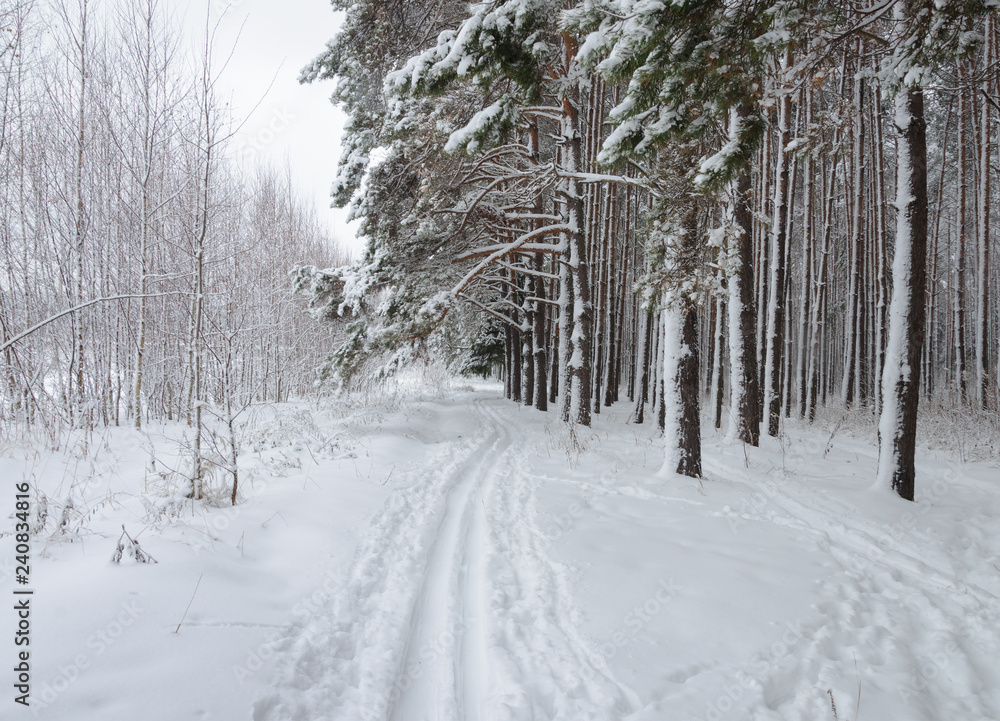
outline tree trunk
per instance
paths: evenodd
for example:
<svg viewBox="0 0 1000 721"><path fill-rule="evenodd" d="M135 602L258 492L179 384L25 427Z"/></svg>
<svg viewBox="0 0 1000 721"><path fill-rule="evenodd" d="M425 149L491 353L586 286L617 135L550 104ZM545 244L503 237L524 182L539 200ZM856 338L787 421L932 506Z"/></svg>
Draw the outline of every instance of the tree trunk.
<svg viewBox="0 0 1000 721"><path fill-rule="evenodd" d="M852 192L849 290L847 298L848 314L845 329L845 348L842 398L845 408L850 408L854 402L861 353L860 318L862 311L862 278L864 237L863 228L863 189L865 181L864 164L864 118L862 109L863 95L863 80L858 73L854 81L854 113L851 164L852 169L851 194ZM859 40L859 50L863 46Z"/></svg>
<svg viewBox="0 0 1000 721"><path fill-rule="evenodd" d="M955 322L956 344L956 375L958 383L960 401L963 405L967 401L968 393L967 382L968 370L965 328L966 324L965 309L967 216L966 211L968 202L967 191L967 148L968 140L966 131L968 110L967 90L962 86L964 62L959 63L959 110L957 135L958 141L958 165L957 169L958 201L955 211L957 215L956 230L957 234L956 281L955 291L956 297L956 318Z"/></svg>
<svg viewBox="0 0 1000 721"><path fill-rule="evenodd" d="M814 224L815 174L813 164L814 153L810 148L803 161L803 255L801 281L802 308L797 341L798 351L798 361L796 369L796 382L799 406L798 410L800 418L805 418L807 410L808 360L810 356L807 340L811 335L813 282ZM805 89L805 100L806 110L805 127L810 128L813 121L813 87Z"/></svg>
<svg viewBox="0 0 1000 721"><path fill-rule="evenodd" d="M912 501L914 497L915 475L914 461L920 377L919 371L925 328L926 254L927 248L926 126L924 118L923 91L918 87L903 87L895 100L895 120L898 134L897 155L898 172L897 189L898 212L895 253L893 260L893 295L890 306L888 343L883 381L883 408L879 425L880 450L878 476L880 484L890 485L901 497Z"/></svg>
<svg viewBox="0 0 1000 721"><path fill-rule="evenodd" d="M587 259L586 227L580 183L574 176L564 177L562 190L566 211L567 223L571 229L567 235L568 244L568 274L571 278L572 314L567 313L568 330L572 333L570 356L562 359L566 367L568 406L564 418L575 424L586 426L591 425L591 404L592 309L590 303L589 270ZM564 169L569 175L578 172L582 166L582 155L580 125L578 114L579 92L575 87L566 91L562 99L561 138L564 144ZM563 33L563 44L565 69L567 76L576 66L577 42L567 33Z"/></svg>
<svg viewBox="0 0 1000 721"><path fill-rule="evenodd" d="M666 458L678 474L699 478L702 472L700 425L700 385L697 305L680 297L669 298L663 311L664 365L663 378L667 380L662 414L665 419Z"/></svg>
<svg viewBox="0 0 1000 721"><path fill-rule="evenodd" d="M979 182L978 215L978 286L976 316L977 327L976 340L976 379L981 408L988 409L990 368L988 337L989 327L990 240L991 200L990 182L991 124L991 104L985 99L980 103ZM994 45L995 41L994 16L990 14L985 21L984 68L990 68L995 60ZM982 94L988 96L991 90L990 75L986 76L981 87Z"/></svg>
<svg viewBox="0 0 1000 721"><path fill-rule="evenodd" d="M653 331L653 314L645 311L640 307L641 316L638 323L640 332L638 348L639 352L639 371L640 378L634 414L634 422L641 425L644 421L644 412L649 390L649 365L650 361Z"/></svg>
<svg viewBox="0 0 1000 721"><path fill-rule="evenodd" d="M773 437L778 435L781 413L782 388L781 379L782 357L785 333L785 272L787 233L789 214L788 204L789 156L787 150L790 139L790 129L791 97L786 91L779 100L778 121L779 140L776 150L776 180L774 190L774 210L770 248L767 319L765 375L765 409L768 415L767 433ZM787 50L780 63L782 68L788 67L789 59Z"/></svg>
<svg viewBox="0 0 1000 721"><path fill-rule="evenodd" d="M534 407L541 411L547 411L548 399L546 340L545 330L547 323L546 298L546 282L541 274L543 270L543 261L542 254L535 253L532 259L531 266L536 274L531 277L530 286L536 299L533 304L533 312L531 320L534 370ZM539 163L539 139L537 119L533 118L529 121L528 136L529 152L534 163ZM537 214L542 213L542 200L540 194L535 200L533 211Z"/></svg>
<svg viewBox="0 0 1000 721"><path fill-rule="evenodd" d="M730 392L734 435L744 442L754 446L758 445L761 414L756 346L756 310L754 300L753 228L750 201L750 180L749 169L742 169L733 185L733 218L736 228L728 254L727 272L729 319L729 342L731 367ZM731 112L730 121L730 138L738 135L738 125L749 116L749 109Z"/></svg>

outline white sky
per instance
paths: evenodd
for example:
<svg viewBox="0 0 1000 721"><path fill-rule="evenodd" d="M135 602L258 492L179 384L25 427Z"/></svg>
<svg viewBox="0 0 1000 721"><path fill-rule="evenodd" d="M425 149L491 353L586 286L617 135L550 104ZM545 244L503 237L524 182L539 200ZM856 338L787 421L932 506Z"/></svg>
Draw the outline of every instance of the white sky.
<svg viewBox="0 0 1000 721"><path fill-rule="evenodd" d="M216 43L217 62L221 62L235 43L235 50L219 82L220 95L231 95L235 118L249 117L233 143L239 157L249 160L259 158L282 169L287 160L293 180L302 194L315 202L318 214L341 244L355 253L359 248L355 224L346 224L347 210L330 209L329 189L336 173L344 115L328 101L335 85L330 80L302 86L297 80L301 68L321 52L338 27L342 15L334 13L328 0L168 0L183 16L194 46L202 45L206 8L211 12L211 23L218 23Z"/></svg>

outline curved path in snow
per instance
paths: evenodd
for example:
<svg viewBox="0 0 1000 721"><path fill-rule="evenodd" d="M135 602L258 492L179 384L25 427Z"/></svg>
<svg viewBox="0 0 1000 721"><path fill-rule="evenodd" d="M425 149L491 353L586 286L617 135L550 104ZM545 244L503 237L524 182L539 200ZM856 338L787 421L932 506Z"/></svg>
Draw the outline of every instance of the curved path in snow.
<svg viewBox="0 0 1000 721"><path fill-rule="evenodd" d="M496 398L461 394L447 401L414 403L383 427L363 431L400 441L382 465L397 461L390 498L364 530L347 574L324 585L330 593L313 616L294 626L280 648L274 690L254 704L254 721L742 721L866 721L993 721L1000 718L1000 534L1000 495L992 485L973 476L994 466L955 466L929 457L925 478L940 478L944 491L927 497L929 479L912 505L869 491L874 449L846 439L828 459L815 429L796 430L805 450L786 459L799 467L786 472L784 450L775 444L749 451L715 440L706 445L704 484L658 473L662 444L654 428L624 425L624 407L607 411L574 451L578 467L562 461L563 429L553 418ZM671 594L649 611L656 580L669 581ZM567 507L579 511L554 534L544 532Z"/></svg>
<svg viewBox="0 0 1000 721"><path fill-rule="evenodd" d="M333 593L324 611L299 626L284 644L278 692L255 703L254 721L316 720L373 721L506 721L538 719L577 721L617 718L632 709L626 695L577 631L577 615L562 570L547 557L544 538L534 521L534 483L520 467L514 449L522 452L529 439L493 407L505 401L477 399L474 403L437 408L437 413L459 415L467 440L447 442L425 462L408 472L408 484L392 496L359 546L347 578Z"/></svg>

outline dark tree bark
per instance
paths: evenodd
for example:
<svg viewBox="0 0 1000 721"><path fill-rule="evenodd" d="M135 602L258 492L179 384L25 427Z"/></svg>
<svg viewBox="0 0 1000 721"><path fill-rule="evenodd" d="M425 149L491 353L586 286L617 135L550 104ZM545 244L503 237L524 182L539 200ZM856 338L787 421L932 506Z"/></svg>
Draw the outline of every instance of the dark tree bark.
<svg viewBox="0 0 1000 721"><path fill-rule="evenodd" d="M862 351L860 326L863 309L863 292L862 287L864 247L863 212L863 189L865 182L864 149L863 79L859 76L854 79L854 106L855 118L853 128L851 164L852 168L851 242L850 247L851 266L848 296L849 313L845 330L845 360L842 395L845 407L850 408L855 400L855 387L859 380ZM859 51L864 45L859 40Z"/></svg>
<svg viewBox="0 0 1000 721"><path fill-rule="evenodd" d="M777 436L780 424L782 393L782 364L785 329L786 244L789 217L788 196L789 172L789 155L786 150L790 141L791 98L786 94L779 100L778 123L779 140L776 152L776 175L774 191L773 235L770 240L769 277L766 342L765 379L765 403L768 421L767 431L770 436ZM787 54L782 63L783 68L788 64Z"/></svg>
<svg viewBox="0 0 1000 721"><path fill-rule="evenodd" d="M673 379L679 392L680 404L679 432L677 440L679 453L676 470L680 474L697 478L701 477L702 471L700 420L700 366L698 305L689 298L683 298L681 307L680 352L677 361L677 378ZM685 220L685 231L682 251L686 259L696 255L697 236L697 210L691 210Z"/></svg>
<svg viewBox="0 0 1000 721"><path fill-rule="evenodd" d="M747 167L739 173L734 186L735 222L740 230L733 253L738 266L734 274L729 279L731 291L730 312L733 316L730 323L738 323L738 332L734 334L739 340L739 348L734 342L730 348L734 380L731 384L732 405L736 413L737 437L742 441L754 446L759 445L759 428L761 419L760 390L756 347L756 313L754 288L753 237L752 214L750 204L750 175Z"/></svg>
<svg viewBox="0 0 1000 721"><path fill-rule="evenodd" d="M548 406L547 367L545 330L547 321L546 304L540 300L535 303L533 323L534 377L534 388L535 392L534 403L536 410L547 411ZM545 299L545 284L544 279L540 274L533 277L533 292L536 298ZM540 254L536 254L533 263L533 269L538 273L542 273L542 259Z"/></svg>
<svg viewBox="0 0 1000 721"><path fill-rule="evenodd" d="M959 82L958 153L957 183L958 187L957 224L958 246L956 262L956 347L956 370L961 404L966 403L968 394L967 381L968 370L965 328L966 324L965 309L966 264L967 216L967 137L966 130L968 113L967 92L962 86L964 79L964 62L959 63Z"/></svg>
<svg viewBox="0 0 1000 721"><path fill-rule="evenodd" d="M979 144L979 173L978 224L978 275L976 351L977 371L977 383L981 408L985 410L988 406L990 387L990 351L988 339L990 324L990 268L991 176L991 103L987 100L992 90L992 77L996 73L988 73L979 88L985 97L980 103ZM995 16L991 15L985 18L984 67L992 67L996 60L995 45L996 41Z"/></svg>
<svg viewBox="0 0 1000 721"><path fill-rule="evenodd" d="M649 388L649 369L653 332L653 313L641 312L640 324L639 365L638 371L640 378L634 414L635 423L640 424L644 423L644 414Z"/></svg>
<svg viewBox="0 0 1000 721"><path fill-rule="evenodd" d="M879 479L890 484L901 497L912 501L914 497L915 477L914 457L919 396L920 364L925 331L925 312L927 233L926 127L924 116L923 90L918 87L903 87L896 100L896 119L898 138L897 225L895 254L893 262L893 294L889 317L889 338L883 382L884 403L879 429L880 442Z"/></svg>

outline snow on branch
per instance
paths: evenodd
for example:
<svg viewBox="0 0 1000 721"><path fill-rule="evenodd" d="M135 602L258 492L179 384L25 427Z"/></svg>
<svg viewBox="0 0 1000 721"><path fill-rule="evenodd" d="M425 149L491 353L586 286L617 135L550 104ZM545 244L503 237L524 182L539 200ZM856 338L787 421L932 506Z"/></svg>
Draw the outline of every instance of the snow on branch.
<svg viewBox="0 0 1000 721"><path fill-rule="evenodd" d="M569 233L573 230L570 225L563 224L542 227L523 234L513 242L496 246L496 250L487 253L484 260L463 277L461 281L455 286L451 293L453 297L457 297L471 282L493 263L516 251L529 252L526 247L531 240L551 234L558 233ZM468 253L456 258L454 262L476 257ZM554 243L543 246L546 250L557 247Z"/></svg>
<svg viewBox="0 0 1000 721"><path fill-rule="evenodd" d="M61 318L100 303L126 299L153 298L170 296L187 295L183 292L175 291L152 294L127 294L103 297L90 300L59 312L34 325L9 339L0 346L0 354L20 341L44 327Z"/></svg>
<svg viewBox="0 0 1000 721"><path fill-rule="evenodd" d="M465 252L455 257L451 262L454 264L477 258L485 257L501 250L509 248L511 244L501 244L485 247ZM565 244L561 242L559 243L545 243L525 244L515 250L520 253L561 253L565 251ZM504 255L515 251L513 250L505 250Z"/></svg>
<svg viewBox="0 0 1000 721"><path fill-rule="evenodd" d="M491 145L501 141L507 132L518 125L520 116L515 100L511 96L507 95L475 114L465 126L452 133L444 147L446 153L453 154L463 150L470 155L474 155L485 145Z"/></svg>

